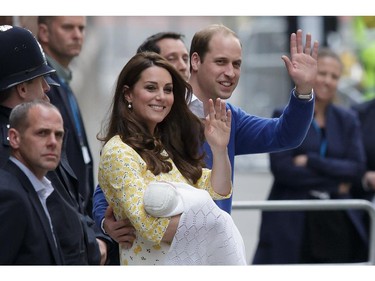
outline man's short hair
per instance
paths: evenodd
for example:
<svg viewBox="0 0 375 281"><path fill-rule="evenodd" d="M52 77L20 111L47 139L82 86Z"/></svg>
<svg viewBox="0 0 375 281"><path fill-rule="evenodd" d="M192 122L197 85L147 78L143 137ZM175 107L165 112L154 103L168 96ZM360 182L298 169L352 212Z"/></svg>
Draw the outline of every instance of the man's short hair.
<svg viewBox="0 0 375 281"><path fill-rule="evenodd" d="M180 33L172 32L159 32L149 37L138 47L137 52L138 53L147 51L150 52L154 52L160 54L161 51L159 46L157 44L160 40L168 38L169 39L173 39L180 40L183 42L184 35Z"/></svg>

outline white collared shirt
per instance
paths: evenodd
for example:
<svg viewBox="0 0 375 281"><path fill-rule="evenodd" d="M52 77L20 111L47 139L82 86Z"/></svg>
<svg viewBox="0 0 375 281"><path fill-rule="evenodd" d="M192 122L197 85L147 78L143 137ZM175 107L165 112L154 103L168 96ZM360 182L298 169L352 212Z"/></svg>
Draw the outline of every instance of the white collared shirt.
<svg viewBox="0 0 375 281"><path fill-rule="evenodd" d="M193 93L191 101L188 106L189 106L190 110L198 117L201 119L205 119L204 108L202 100L201 102Z"/></svg>

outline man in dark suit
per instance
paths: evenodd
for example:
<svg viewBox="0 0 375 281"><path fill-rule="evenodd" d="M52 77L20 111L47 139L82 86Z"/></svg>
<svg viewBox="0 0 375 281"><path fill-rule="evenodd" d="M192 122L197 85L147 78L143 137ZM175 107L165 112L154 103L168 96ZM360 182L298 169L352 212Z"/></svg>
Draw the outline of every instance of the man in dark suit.
<svg viewBox="0 0 375 281"><path fill-rule="evenodd" d="M16 105L37 99L49 100L46 94L50 88L47 83L58 84L46 75L56 71L48 66L43 52L37 41L29 31L23 28L8 26L0 26L0 60L4 66L0 70L0 167L6 163L10 154L10 147L8 136L10 112ZM81 197L78 191L78 182L74 173L70 167L63 148L60 163L57 168L48 172L47 177L52 183L54 190L47 200L48 209L57 239L60 244L65 264L104 264L107 258L107 243L109 238L103 234L84 210Z"/></svg>
<svg viewBox="0 0 375 281"><path fill-rule="evenodd" d="M65 144L66 158L78 180L79 187L78 191L83 198L83 207L88 214L92 215L92 200L94 189L93 160L84 124L76 97L70 86L70 82L72 78L72 73L69 67L72 60L80 54L84 39L84 33L86 25L86 17L82 16L40 16L38 19L38 39L46 55L47 61L49 65L56 69L56 73L51 74L51 77L61 85L60 87L51 87L51 89L47 94L52 104L59 108L64 121L64 128L66 133ZM116 247L112 247L108 250L115 255L108 256L107 262L117 264L118 251Z"/></svg>
<svg viewBox="0 0 375 281"><path fill-rule="evenodd" d="M21 265L31 264L38 265L47 265L62 264L60 253L54 242L48 220L37 196L30 182L21 183L25 176L19 180L13 175L5 171L0 169L0 218L2 222L2 226L0 229L0 265L16 264Z"/></svg>
<svg viewBox="0 0 375 281"><path fill-rule="evenodd" d="M48 64L53 67L57 71L50 76L59 83L62 87L52 87L48 93L51 103L58 107L63 117L66 134L67 158L72 168L78 179L79 185L79 192L83 196L85 208L91 216L92 210L92 199L94 188L93 160L84 124L76 97L70 86L70 82L72 78L72 73L69 67L72 60L80 54L84 39L84 34L86 23L86 18L82 16L42 16L38 18L38 39L46 55Z"/></svg>
<svg viewBox="0 0 375 281"><path fill-rule="evenodd" d="M47 208L47 199L54 190L50 182L46 177L47 172L56 168L59 163L64 132L62 118L57 108L46 101L37 101L20 104L13 109L10 118L9 141L11 148L11 155L4 168L8 173L1 171L0 197L1 207L0 215L2 227L0 229L0 264L63 264L59 242L54 233L54 226Z"/></svg>

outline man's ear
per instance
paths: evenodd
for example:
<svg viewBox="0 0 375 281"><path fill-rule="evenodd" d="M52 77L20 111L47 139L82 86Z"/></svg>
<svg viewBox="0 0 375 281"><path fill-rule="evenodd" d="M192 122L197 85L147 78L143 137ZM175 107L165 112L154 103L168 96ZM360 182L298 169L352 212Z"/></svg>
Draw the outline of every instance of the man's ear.
<svg viewBox="0 0 375 281"><path fill-rule="evenodd" d="M8 137L10 145L13 149L18 149L20 146L20 136L19 132L15 129L14 128L10 128L8 131Z"/></svg>
<svg viewBox="0 0 375 281"><path fill-rule="evenodd" d="M25 100L26 98L27 92L27 88L26 83L28 82L23 82L15 86L16 87L16 91L19 96L21 100Z"/></svg>
<svg viewBox="0 0 375 281"><path fill-rule="evenodd" d="M192 70L197 71L199 66L201 62L200 57L198 54L199 53L194 52L191 56L191 62Z"/></svg>
<svg viewBox="0 0 375 281"><path fill-rule="evenodd" d="M48 26L45 24L38 24L38 41L40 41L42 43L48 43L49 39L49 35Z"/></svg>

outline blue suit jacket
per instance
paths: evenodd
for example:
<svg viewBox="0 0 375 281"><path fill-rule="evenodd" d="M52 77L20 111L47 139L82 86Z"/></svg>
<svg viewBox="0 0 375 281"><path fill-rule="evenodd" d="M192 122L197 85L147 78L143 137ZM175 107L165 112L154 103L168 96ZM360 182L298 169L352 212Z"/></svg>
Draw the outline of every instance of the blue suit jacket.
<svg viewBox="0 0 375 281"><path fill-rule="evenodd" d="M354 112L344 108L332 105L327 109L326 126L326 136L328 143L325 157L320 156L320 135L312 123L305 139L301 145L295 149L277 153L271 153L270 158L271 170L274 177L274 181L268 199L273 200L291 200L308 199L310 190L318 190L333 193L337 191L339 183L343 182L356 183L364 173L365 165L365 155L360 136L361 132L358 118ZM295 211L287 212L262 212L262 218L258 245L254 259L254 264L273 264L298 263L299 259L304 221L304 213ZM364 243L367 244L367 236L365 227L362 221L360 212L355 210L347 210L348 214ZM308 160L307 167L298 167L293 164L293 157L302 154L308 154ZM278 116L281 112L276 110L273 116Z"/></svg>
<svg viewBox="0 0 375 281"><path fill-rule="evenodd" d="M9 160L4 168L5 170L0 169L0 219L1 223L0 232L0 264L35 265L56 265L63 264L59 245L56 247L49 222L35 190L27 177L14 163Z"/></svg>

